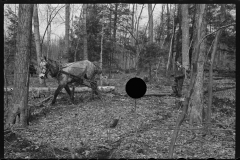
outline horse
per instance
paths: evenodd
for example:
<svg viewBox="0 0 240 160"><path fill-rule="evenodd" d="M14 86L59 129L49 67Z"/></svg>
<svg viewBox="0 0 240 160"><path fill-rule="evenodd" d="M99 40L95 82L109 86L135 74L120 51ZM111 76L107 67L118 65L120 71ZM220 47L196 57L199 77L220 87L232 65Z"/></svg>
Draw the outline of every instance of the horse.
<svg viewBox="0 0 240 160"><path fill-rule="evenodd" d="M54 93L54 97L51 104L55 104L57 96L64 87L66 91L70 97L70 99L74 105L74 88L71 94L71 92L68 85L71 84L75 85L77 84L84 85L88 87L92 88L92 98L94 93L100 97L100 95L98 91L97 83L95 79L95 76L101 74L102 72L99 66L96 64L87 60L79 61L74 62L65 64L66 65L61 65L55 61L50 59L47 59L43 64L41 72L39 76L42 80L48 73L54 78L58 80L58 87Z"/></svg>

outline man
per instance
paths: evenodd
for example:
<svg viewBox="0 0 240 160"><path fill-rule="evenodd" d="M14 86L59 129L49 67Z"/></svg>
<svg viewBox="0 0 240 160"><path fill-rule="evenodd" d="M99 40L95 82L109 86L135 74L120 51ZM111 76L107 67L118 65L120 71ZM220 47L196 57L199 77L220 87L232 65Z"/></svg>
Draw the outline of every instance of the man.
<svg viewBox="0 0 240 160"><path fill-rule="evenodd" d="M29 72L31 77L35 74L37 73L35 68L33 64L30 64L29 68Z"/></svg>
<svg viewBox="0 0 240 160"><path fill-rule="evenodd" d="M175 63L175 67L173 75L174 77L174 82L172 88L173 92L173 96L181 97L182 88L185 76L184 69L184 67L180 64L181 58L179 57L177 61Z"/></svg>

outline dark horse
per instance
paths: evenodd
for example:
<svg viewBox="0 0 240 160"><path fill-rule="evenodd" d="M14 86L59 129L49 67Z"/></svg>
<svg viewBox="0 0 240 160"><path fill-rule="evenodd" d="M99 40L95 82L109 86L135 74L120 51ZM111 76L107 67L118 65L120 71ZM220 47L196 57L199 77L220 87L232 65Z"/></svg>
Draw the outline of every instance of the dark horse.
<svg viewBox="0 0 240 160"><path fill-rule="evenodd" d="M80 61L64 64L66 65L58 65L60 64L55 61L50 59L46 60L46 61L44 69L38 77L42 78L46 77L47 73L49 72L52 77L58 80L59 85L57 89L54 94L54 97L52 101L52 104L54 104L58 95L60 91L64 88L69 95L72 102L73 104L74 102L74 90L71 94L68 84L71 84L76 83L80 85L84 85L89 87L92 88L92 95L93 97L93 93L100 96L98 90L97 83L95 80L95 75L102 73L99 67L99 66L87 60Z"/></svg>

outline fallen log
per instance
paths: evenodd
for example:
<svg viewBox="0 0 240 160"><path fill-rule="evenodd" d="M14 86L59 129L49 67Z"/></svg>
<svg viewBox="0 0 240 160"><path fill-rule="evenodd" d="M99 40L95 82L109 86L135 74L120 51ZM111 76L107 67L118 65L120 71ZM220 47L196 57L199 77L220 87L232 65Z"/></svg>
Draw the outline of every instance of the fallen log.
<svg viewBox="0 0 240 160"><path fill-rule="evenodd" d="M56 87L29 87L29 91L54 91L58 88ZM110 92L115 90L115 87L113 86L99 86L98 89L103 92ZM92 91L92 89L88 87L75 87L75 92L85 92ZM4 88L4 91L11 91L14 89L12 88ZM62 92L65 93L67 92L63 89Z"/></svg>
<svg viewBox="0 0 240 160"><path fill-rule="evenodd" d="M146 94L142 97L147 96L153 96L160 97L167 96L171 96L172 93L168 92L154 93L150 92L146 92ZM113 92L113 94L119 96L123 96L128 97L128 95L127 94L123 94L115 92Z"/></svg>

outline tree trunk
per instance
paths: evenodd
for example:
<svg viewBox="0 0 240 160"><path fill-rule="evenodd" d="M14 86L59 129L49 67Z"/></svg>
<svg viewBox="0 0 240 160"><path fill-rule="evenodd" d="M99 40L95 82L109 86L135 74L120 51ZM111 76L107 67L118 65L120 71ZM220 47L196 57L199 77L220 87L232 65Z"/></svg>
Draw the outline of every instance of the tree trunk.
<svg viewBox="0 0 240 160"><path fill-rule="evenodd" d="M108 67L109 71L109 75L108 76L110 79L111 75L112 61L112 52L111 54L112 50L112 6L110 3L110 8L109 21L110 21L109 24L109 28L110 38L109 36L111 46L110 49L111 49L109 53L109 69Z"/></svg>
<svg viewBox="0 0 240 160"><path fill-rule="evenodd" d="M179 3L178 8L176 20L176 25L179 25L178 30L178 32L176 32L176 40L175 38L176 44L176 53L174 61L176 61L181 55L182 57L182 49L179 48L181 48L180 43L180 41L181 43L180 38L182 34L181 21L182 21L181 18L181 6Z"/></svg>
<svg viewBox="0 0 240 160"><path fill-rule="evenodd" d="M169 76L170 69L172 57L172 47L174 36L174 32L173 34L170 42L170 46L168 58L166 69L166 76Z"/></svg>
<svg viewBox="0 0 240 160"><path fill-rule="evenodd" d="M50 55L49 57L51 45L51 23L48 28L47 35L47 60L50 56L51 57Z"/></svg>
<svg viewBox="0 0 240 160"><path fill-rule="evenodd" d="M79 44L80 36L79 34L78 37L76 48L74 54L74 62L77 61L77 53ZM81 26L81 17L83 10L83 9L82 7L79 17L79 26Z"/></svg>
<svg viewBox="0 0 240 160"><path fill-rule="evenodd" d="M148 9L149 23L149 42L152 43L153 43L153 19L152 8L152 4L148 4Z"/></svg>
<svg viewBox="0 0 240 160"><path fill-rule="evenodd" d="M222 31L223 30L219 30L218 32L217 30L216 36L214 42L213 50L211 56L210 66L209 71L209 81L208 92L209 96L208 99L208 104L206 117L202 117L206 119L205 131L208 133L209 133L209 130L208 130L211 125L211 119L212 107L211 109L212 103L212 92L213 76L213 66L216 53L218 44ZM221 17L220 17L222 22L224 22L225 18L225 14L226 10L225 8L225 4L221 4Z"/></svg>
<svg viewBox="0 0 240 160"><path fill-rule="evenodd" d="M74 10L74 4L70 5L70 13L72 14L70 22L70 26L69 31L70 29L69 34L70 34L69 37L69 50L70 52L74 49L72 49L73 45L72 46L73 38L73 28L72 30L73 26L73 22Z"/></svg>
<svg viewBox="0 0 240 160"><path fill-rule="evenodd" d="M127 54L126 58L127 68L128 71L130 68L130 63L129 65L130 60L130 56L129 52L126 52L126 56Z"/></svg>
<svg viewBox="0 0 240 160"><path fill-rule="evenodd" d="M47 60L49 58L50 44L51 29L51 22L50 24L49 21L50 21L51 17L51 13L49 16L49 12L51 12L50 9L50 4L47 4L47 25L49 23L49 27L48 26L47 33L47 56L46 54Z"/></svg>
<svg viewBox="0 0 240 160"><path fill-rule="evenodd" d="M8 116L7 125L11 125L15 123L16 117L18 116L20 124L24 127L27 126L28 112L28 99L29 77L29 67L30 59L31 47L32 23L33 9L34 5L32 4L19 4L19 20L17 40L17 51L15 57L15 62L14 83L13 105L13 106L9 108L9 112Z"/></svg>
<svg viewBox="0 0 240 160"><path fill-rule="evenodd" d="M102 71L102 56L103 52L102 54L103 50L103 43L104 29L104 23L102 23L102 32L101 43L101 47L100 58L100 62L99 60L100 64L100 68ZM100 75L100 84L102 87L102 72Z"/></svg>
<svg viewBox="0 0 240 160"><path fill-rule="evenodd" d="M174 41L172 40L174 40L175 32L175 27L176 29L175 23L175 19L174 21L175 17L175 11L174 9L173 20L173 31L170 43L168 61L167 63L166 76L169 76L169 73L172 59L173 45Z"/></svg>
<svg viewBox="0 0 240 160"><path fill-rule="evenodd" d="M87 4L83 4L83 35L84 33L83 38L83 48L84 52L83 50L84 54L83 59L86 60L88 59L87 44L87 24L86 26L87 18Z"/></svg>
<svg viewBox="0 0 240 160"><path fill-rule="evenodd" d="M118 12L117 14L118 6L120 4L116 3L115 4L114 18L113 25L114 25L113 28L113 39L114 45L112 46L114 46L112 54L111 58L112 56L111 62L113 62L115 56L114 56L116 53L115 54L117 46L116 37L117 28L117 24Z"/></svg>
<svg viewBox="0 0 240 160"><path fill-rule="evenodd" d="M171 4L167 4L166 9L167 7L167 34L166 38L165 43L169 43L170 35L170 17L171 19L170 15L169 6ZM165 44L164 43L164 45L165 45Z"/></svg>
<svg viewBox="0 0 240 160"><path fill-rule="evenodd" d="M136 44L136 57L135 64L135 68L137 71L137 75L140 74L140 70L138 66L139 65L139 61L140 49L139 42L134 43ZM136 34L136 40L138 40L138 34L139 22L144 6L144 5L143 3L139 16L138 17L136 27L137 25L135 32L136 32L135 36Z"/></svg>
<svg viewBox="0 0 240 160"><path fill-rule="evenodd" d="M171 66L171 68L173 71L175 67L174 63L175 65L175 58L176 54L175 43L176 32L176 28L178 24L179 23L176 23L175 13L177 9L177 4L174 5L173 18L173 31L174 35L172 41L171 39L172 43L171 41L172 45L171 43L172 49L171 48L172 52L171 50L172 57L170 62Z"/></svg>
<svg viewBox="0 0 240 160"><path fill-rule="evenodd" d="M165 6L166 5L162 4L162 10L161 17L161 21L160 28L161 26L160 31L160 42L162 45L160 46L164 46L163 45L165 41L165 40L163 32L164 28L163 30L164 26L164 15L163 17L164 13ZM162 47L161 48L162 50Z"/></svg>
<svg viewBox="0 0 240 160"><path fill-rule="evenodd" d="M163 43L164 45L165 37L163 41L162 40L163 35L164 37L163 32L163 25L164 27L163 22L163 18L164 6L166 5L162 4L161 21L160 19L160 21L161 25L160 23L160 31L159 40L160 38L159 43L162 44L160 48L161 50L163 47ZM159 77L157 75L160 64L162 64L161 61L162 60L163 62L164 57L162 56L160 56L158 62L156 76L157 79Z"/></svg>
<svg viewBox="0 0 240 160"><path fill-rule="evenodd" d="M184 4L180 5L183 7L181 7L182 13L182 62L183 66L187 71L189 68L189 56L188 52L189 46L189 28L188 11L188 4Z"/></svg>
<svg viewBox="0 0 240 160"><path fill-rule="evenodd" d="M193 124L193 122L202 123L202 119L203 101L203 88L204 70L204 66L206 53L206 49L205 40L200 44L202 38L205 36L206 32L206 14L205 10L206 10L205 6L207 6L204 4L200 4L202 5L198 5L198 14L197 41L197 47L195 47L195 51L193 65L193 69L194 75L196 75L196 77L195 83L193 83L194 86L192 95L191 96L190 106L193 106L189 108L190 110L190 124ZM190 77L194 79L195 76L194 77Z"/></svg>
<svg viewBox="0 0 240 160"><path fill-rule="evenodd" d="M187 109L190 108L190 124L192 124L193 120L202 121L201 118L203 105L202 107L202 98L203 92L202 88L203 86L202 81L203 83L203 69L205 52L205 45L200 45L200 42L204 35L206 30L205 11L205 4L199 4L197 8L199 16L198 15L197 28L197 35L196 40L198 41L194 44L197 44L194 49L195 54L192 71L193 70L194 70L193 74L191 77L191 83L190 83L188 95L183 103L183 107L181 115L178 118L175 130L174 130L169 148L169 155L168 159L173 157L174 146L179 130L180 126L185 118L187 114ZM192 109L191 107L187 106L192 106Z"/></svg>
<svg viewBox="0 0 240 160"><path fill-rule="evenodd" d="M40 39L39 24L38 13L37 4L34 4L34 10L33 14L34 24L34 34L36 47L37 59L37 64L38 62L37 69L38 73L40 73L40 69L39 66L40 62L40 58L42 55L41 50ZM45 78L43 79L39 78L39 82L42 86L46 86Z"/></svg>
<svg viewBox="0 0 240 160"><path fill-rule="evenodd" d="M132 26L131 30L132 28L132 34L134 34L134 18L135 8L135 4L131 4L133 5L132 8L132 21L131 28ZM134 44L135 41L133 35L131 38L131 45L134 46L135 42Z"/></svg>
<svg viewBox="0 0 240 160"><path fill-rule="evenodd" d="M65 11L65 49L64 53L65 51L63 58L63 62L66 63L68 62L69 54L69 36L70 20L70 4L66 4Z"/></svg>
<svg viewBox="0 0 240 160"><path fill-rule="evenodd" d="M197 10L195 9L193 15L194 13L193 18L191 22L192 27L189 29L191 29L190 32L190 40L191 40L189 51L189 61L191 72L192 70L192 60L194 56L193 53L193 47L190 47L195 45L192 45L195 43L193 42L195 37L195 33L194 35L196 29L195 26L196 22L195 24L196 18L196 14ZM196 8L196 4L194 4L194 7Z"/></svg>

